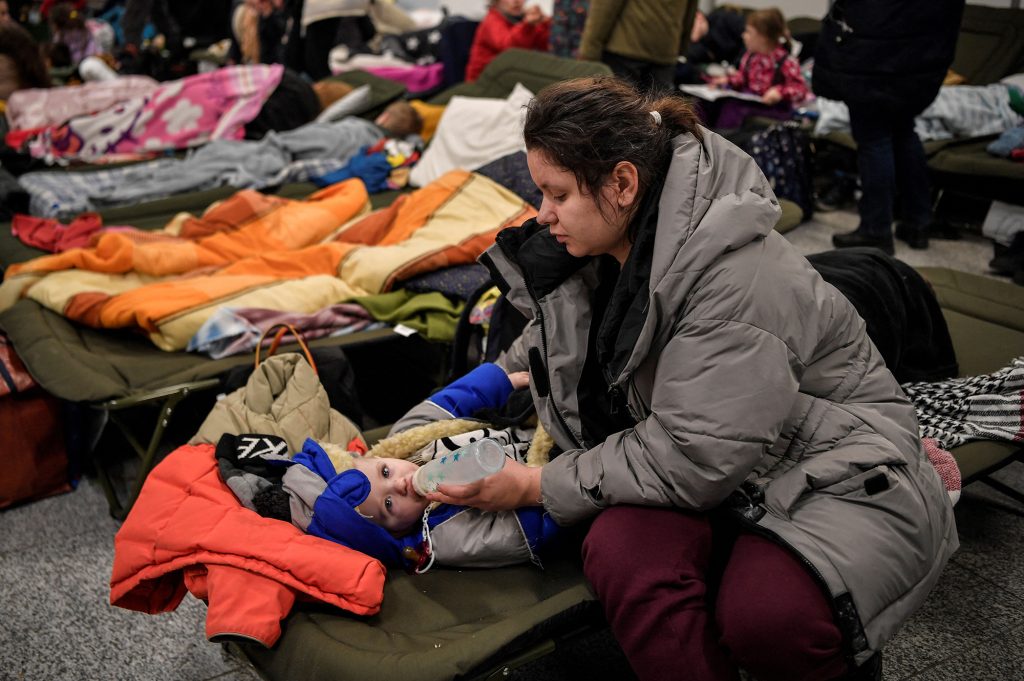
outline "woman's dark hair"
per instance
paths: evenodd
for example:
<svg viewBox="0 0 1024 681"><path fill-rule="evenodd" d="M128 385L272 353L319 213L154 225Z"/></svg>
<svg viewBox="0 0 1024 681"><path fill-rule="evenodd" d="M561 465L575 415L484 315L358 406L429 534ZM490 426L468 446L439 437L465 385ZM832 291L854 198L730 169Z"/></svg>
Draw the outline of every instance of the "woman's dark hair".
<svg viewBox="0 0 1024 681"><path fill-rule="evenodd" d="M690 133L700 138L699 121L691 106L681 98L673 95L658 96L639 92L624 80L610 76L575 79L554 84L542 89L528 106L524 129L526 149L540 151L554 164L573 173L580 188L592 196L599 210L605 210L599 201L600 191L619 162L628 161L636 167L642 196L666 171L671 154L671 140L680 134ZM639 205L640 200L633 203L634 212Z"/></svg>
<svg viewBox="0 0 1024 681"><path fill-rule="evenodd" d="M15 22L0 24L0 54L7 56L12 60L18 73L20 88L43 88L51 86L49 74L41 53L40 47L28 31Z"/></svg>

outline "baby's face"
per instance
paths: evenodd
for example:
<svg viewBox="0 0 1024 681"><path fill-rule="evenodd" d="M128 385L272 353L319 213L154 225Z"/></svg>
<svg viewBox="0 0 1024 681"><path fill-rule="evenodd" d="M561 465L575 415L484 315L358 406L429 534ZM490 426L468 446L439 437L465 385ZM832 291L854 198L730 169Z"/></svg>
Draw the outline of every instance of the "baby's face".
<svg viewBox="0 0 1024 681"><path fill-rule="evenodd" d="M354 459L356 469L364 473L370 480L371 488L368 498L358 507L361 513L396 536L404 535L420 520L429 501L417 494L412 485L412 477L419 467L415 464L402 459L375 457L354 457Z"/></svg>

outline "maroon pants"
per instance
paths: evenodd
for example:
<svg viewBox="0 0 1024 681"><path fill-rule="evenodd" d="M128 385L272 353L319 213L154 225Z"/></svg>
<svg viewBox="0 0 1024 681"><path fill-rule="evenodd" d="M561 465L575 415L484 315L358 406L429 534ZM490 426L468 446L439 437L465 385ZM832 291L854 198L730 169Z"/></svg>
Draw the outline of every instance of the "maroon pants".
<svg viewBox="0 0 1024 681"><path fill-rule="evenodd" d="M615 636L641 681L679 678L697 681L731 681L738 678L737 666L747 670L760 681L791 681L837 679L850 672L842 654L842 638L824 591L805 566L789 551L762 537L742 532L734 537L714 526L707 515L670 509L616 505L602 512L595 520L583 544L584 572L602 603Z"/></svg>

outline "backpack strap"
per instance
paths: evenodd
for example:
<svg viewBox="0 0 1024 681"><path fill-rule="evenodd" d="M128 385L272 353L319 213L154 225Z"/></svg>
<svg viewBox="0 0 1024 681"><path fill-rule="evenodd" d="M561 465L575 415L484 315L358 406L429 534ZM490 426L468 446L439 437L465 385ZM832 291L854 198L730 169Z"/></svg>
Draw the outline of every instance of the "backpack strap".
<svg viewBox="0 0 1024 681"><path fill-rule="evenodd" d="M783 59L776 62L772 80L771 83L772 86L781 85L784 81L783 66L787 57L784 57Z"/></svg>
<svg viewBox="0 0 1024 681"><path fill-rule="evenodd" d="M489 279L472 292L467 300L457 323L452 345L450 364L450 370L445 382L450 382L462 376L469 371L471 362L475 366L482 358L477 356L470 358L472 339L476 327L470 323L470 316L475 305L485 293L495 286L493 279Z"/></svg>

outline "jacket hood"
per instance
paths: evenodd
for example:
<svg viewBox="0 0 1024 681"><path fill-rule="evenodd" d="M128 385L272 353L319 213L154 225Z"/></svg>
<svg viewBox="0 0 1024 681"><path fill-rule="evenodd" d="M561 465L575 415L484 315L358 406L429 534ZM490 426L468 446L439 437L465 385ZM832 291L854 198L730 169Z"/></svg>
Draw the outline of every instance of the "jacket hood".
<svg viewBox="0 0 1024 681"><path fill-rule="evenodd" d="M665 289L666 280L701 272L724 254L767 235L782 214L777 200L762 172L747 154L721 136L704 129L702 141L687 133L674 139L672 157L659 204L659 215L651 275L651 293Z"/></svg>

